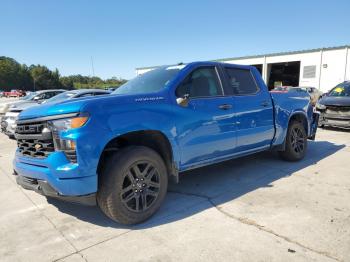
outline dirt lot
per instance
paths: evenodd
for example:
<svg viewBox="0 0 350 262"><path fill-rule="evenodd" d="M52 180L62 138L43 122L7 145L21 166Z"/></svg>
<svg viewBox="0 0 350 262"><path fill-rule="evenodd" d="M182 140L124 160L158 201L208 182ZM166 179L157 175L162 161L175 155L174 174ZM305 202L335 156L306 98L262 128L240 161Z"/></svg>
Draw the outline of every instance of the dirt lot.
<svg viewBox="0 0 350 262"><path fill-rule="evenodd" d="M179 184L171 186L165 203L157 215L147 222L138 226L126 227L110 221L96 208L79 206L47 199L35 193L24 190L17 186L12 175L12 159L17 144L0 133L0 261L7 261L262 261L350 261L350 131L333 130L319 130L316 142L310 142L308 153L304 161L296 163L282 162L275 153L268 152L196 170L183 175Z"/></svg>

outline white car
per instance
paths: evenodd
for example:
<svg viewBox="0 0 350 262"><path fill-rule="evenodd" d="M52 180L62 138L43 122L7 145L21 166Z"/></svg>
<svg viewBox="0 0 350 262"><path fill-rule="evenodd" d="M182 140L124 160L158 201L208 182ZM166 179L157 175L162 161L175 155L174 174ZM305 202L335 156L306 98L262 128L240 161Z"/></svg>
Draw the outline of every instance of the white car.
<svg viewBox="0 0 350 262"><path fill-rule="evenodd" d="M1 131L5 134L9 136L10 138L14 138L14 135L16 127L16 121L20 112L8 112L2 117L1 122Z"/></svg>
<svg viewBox="0 0 350 262"><path fill-rule="evenodd" d="M37 105L48 99L49 99L57 95L66 91L66 90L57 89L54 89L50 90L42 90L35 92L31 93L28 95L19 99L9 102L0 103L0 116L6 114L7 111L11 108L15 106L26 104L33 105Z"/></svg>

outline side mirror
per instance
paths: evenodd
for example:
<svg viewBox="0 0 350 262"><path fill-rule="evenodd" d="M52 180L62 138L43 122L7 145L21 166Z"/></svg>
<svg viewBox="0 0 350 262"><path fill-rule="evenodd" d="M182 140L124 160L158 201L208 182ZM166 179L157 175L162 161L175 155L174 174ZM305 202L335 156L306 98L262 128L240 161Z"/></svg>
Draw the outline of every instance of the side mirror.
<svg viewBox="0 0 350 262"><path fill-rule="evenodd" d="M35 101L39 101L40 99L40 97L38 96L36 96L32 99Z"/></svg>
<svg viewBox="0 0 350 262"><path fill-rule="evenodd" d="M177 104L183 107L187 107L189 102L189 94L185 94L185 95L182 96L184 97L180 97L176 99Z"/></svg>

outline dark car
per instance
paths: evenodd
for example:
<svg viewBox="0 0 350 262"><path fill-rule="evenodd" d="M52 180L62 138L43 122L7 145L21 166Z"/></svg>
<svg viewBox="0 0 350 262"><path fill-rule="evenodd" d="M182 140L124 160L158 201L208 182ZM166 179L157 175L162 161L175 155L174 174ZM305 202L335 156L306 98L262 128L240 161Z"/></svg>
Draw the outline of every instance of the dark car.
<svg viewBox="0 0 350 262"><path fill-rule="evenodd" d="M346 81L334 87L330 92L326 93L328 94L323 95L316 105L317 110L320 112L319 126L325 126L323 125L342 127L350 127L350 81Z"/></svg>

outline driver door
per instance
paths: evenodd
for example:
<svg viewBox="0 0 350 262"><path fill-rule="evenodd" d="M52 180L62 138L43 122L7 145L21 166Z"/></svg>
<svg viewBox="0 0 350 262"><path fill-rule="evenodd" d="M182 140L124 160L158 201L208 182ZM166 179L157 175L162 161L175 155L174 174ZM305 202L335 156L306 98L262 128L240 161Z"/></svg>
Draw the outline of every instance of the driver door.
<svg viewBox="0 0 350 262"><path fill-rule="evenodd" d="M181 154L181 169L187 169L193 166L222 157L234 152L236 141L234 121L233 100L229 97L224 97L223 88L219 77L218 70L215 66L203 66L193 70L176 89L176 96L179 97L189 96L188 105L184 107L179 105L176 110L179 115L177 123L177 139L180 146Z"/></svg>

